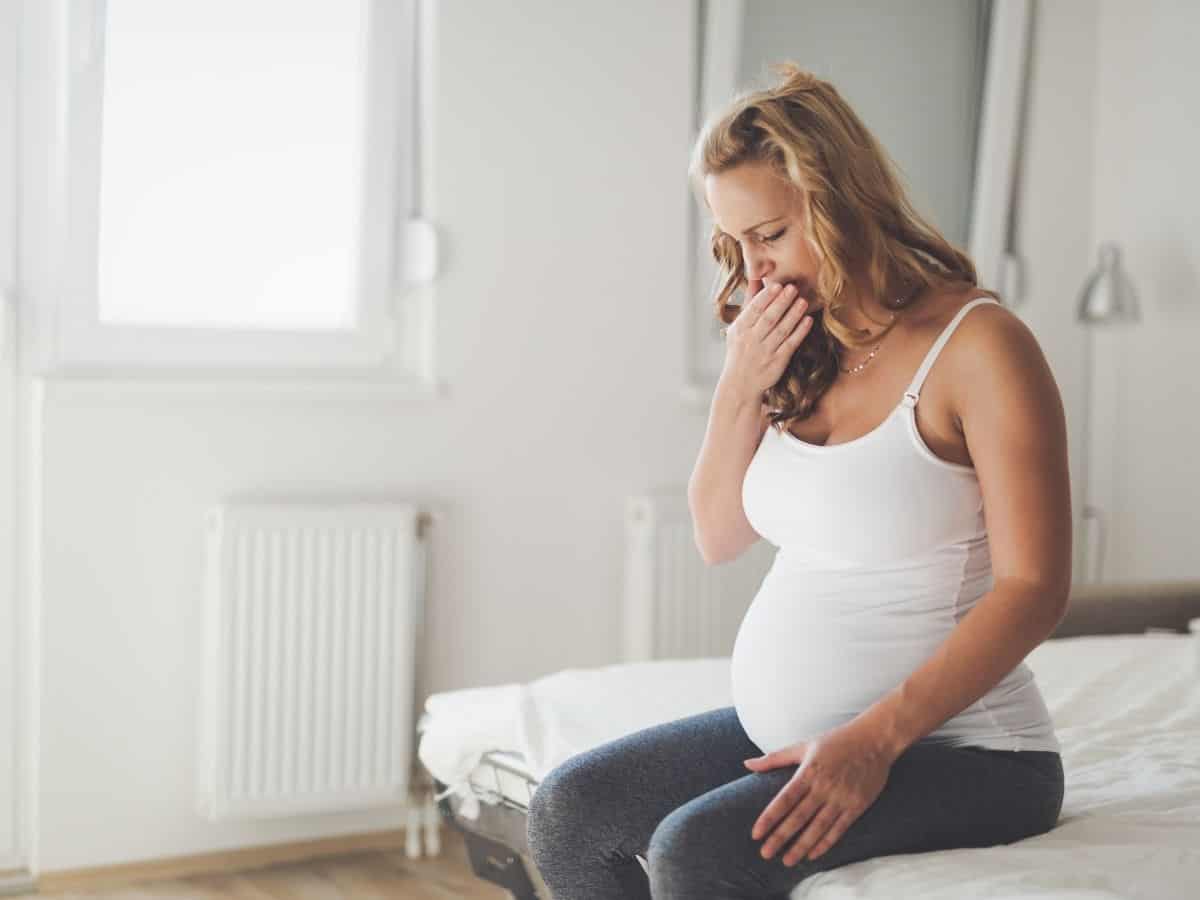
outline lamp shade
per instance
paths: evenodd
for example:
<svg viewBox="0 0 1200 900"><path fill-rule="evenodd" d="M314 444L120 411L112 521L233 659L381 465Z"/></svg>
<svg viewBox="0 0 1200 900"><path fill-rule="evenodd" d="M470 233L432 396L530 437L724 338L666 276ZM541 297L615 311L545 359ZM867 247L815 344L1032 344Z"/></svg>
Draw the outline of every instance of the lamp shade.
<svg viewBox="0 0 1200 900"><path fill-rule="evenodd" d="M1077 311L1077 318L1080 322L1095 324L1108 324L1122 322L1136 322L1140 320L1137 298L1131 281L1121 265L1119 248L1115 243L1107 242L1100 247L1098 264L1089 277L1080 295Z"/></svg>

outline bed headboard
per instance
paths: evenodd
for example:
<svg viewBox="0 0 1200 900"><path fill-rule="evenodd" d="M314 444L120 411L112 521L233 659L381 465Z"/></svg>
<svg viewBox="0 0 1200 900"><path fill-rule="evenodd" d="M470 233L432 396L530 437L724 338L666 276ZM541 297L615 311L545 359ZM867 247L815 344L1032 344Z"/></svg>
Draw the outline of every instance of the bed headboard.
<svg viewBox="0 0 1200 900"><path fill-rule="evenodd" d="M1055 638L1091 634L1142 633L1149 628L1183 632L1187 632L1189 619L1200 618L1200 580L1131 582L1076 586L1072 591L1067 614L1051 637Z"/></svg>

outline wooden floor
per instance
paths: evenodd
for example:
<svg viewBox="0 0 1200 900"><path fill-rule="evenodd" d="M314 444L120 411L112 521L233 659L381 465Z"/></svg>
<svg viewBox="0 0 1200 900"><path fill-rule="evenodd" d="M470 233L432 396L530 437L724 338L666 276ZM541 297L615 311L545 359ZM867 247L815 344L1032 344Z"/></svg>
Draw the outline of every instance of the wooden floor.
<svg viewBox="0 0 1200 900"><path fill-rule="evenodd" d="M403 851L372 851L302 863L283 864L232 874L206 875L92 891L73 891L14 895L29 900L51 897L63 900L236 900L415 900L511 900L510 893L473 875L461 835L448 827L441 831L442 843L441 855L431 859L409 860Z"/></svg>

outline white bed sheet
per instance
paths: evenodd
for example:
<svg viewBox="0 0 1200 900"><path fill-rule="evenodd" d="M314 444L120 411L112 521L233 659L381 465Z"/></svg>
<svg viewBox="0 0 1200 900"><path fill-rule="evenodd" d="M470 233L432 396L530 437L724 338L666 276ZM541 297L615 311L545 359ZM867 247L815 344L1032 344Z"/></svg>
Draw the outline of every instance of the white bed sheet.
<svg viewBox="0 0 1200 900"><path fill-rule="evenodd" d="M835 900L919 897L925 900L1028 898L1198 900L1200 890L1200 637L1152 632L1144 635L1083 636L1044 642L1027 657L1050 710L1063 751L1066 789L1060 823L1050 832L1009 845L888 856L864 861L809 877L790 897ZM640 728L731 703L728 656L713 659L669 660L560 671L537 680L434 694L426 701L418 756L430 772L463 797L462 813L470 817L477 801L466 785L484 752L495 749L519 752L537 780L571 755Z"/></svg>

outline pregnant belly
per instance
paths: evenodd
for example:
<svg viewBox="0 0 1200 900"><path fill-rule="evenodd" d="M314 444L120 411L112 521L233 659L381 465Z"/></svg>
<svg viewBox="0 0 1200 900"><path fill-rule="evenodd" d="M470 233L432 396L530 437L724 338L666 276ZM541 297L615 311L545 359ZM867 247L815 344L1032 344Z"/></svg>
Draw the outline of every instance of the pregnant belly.
<svg viewBox="0 0 1200 900"><path fill-rule="evenodd" d="M826 592L811 584L803 591L777 589L766 579L740 625L731 655L731 685L734 707L747 734L765 753L810 738L852 719L899 684L930 655L949 629L935 617L886 613L878 607L847 599L844 591Z"/></svg>

